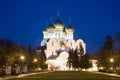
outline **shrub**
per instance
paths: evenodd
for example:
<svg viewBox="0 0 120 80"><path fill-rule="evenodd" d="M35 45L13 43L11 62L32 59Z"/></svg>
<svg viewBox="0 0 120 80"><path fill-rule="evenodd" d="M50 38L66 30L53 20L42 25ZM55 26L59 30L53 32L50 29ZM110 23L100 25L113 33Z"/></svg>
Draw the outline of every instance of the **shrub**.
<svg viewBox="0 0 120 80"><path fill-rule="evenodd" d="M100 72L108 73L106 72L110 73L114 73L114 70L108 70L108 71L105 69L99 69L99 73Z"/></svg>
<svg viewBox="0 0 120 80"><path fill-rule="evenodd" d="M0 76L6 75L5 74L5 72L4 68L0 68Z"/></svg>
<svg viewBox="0 0 120 80"><path fill-rule="evenodd" d="M120 70L115 71L118 72L116 73L120 75Z"/></svg>
<svg viewBox="0 0 120 80"><path fill-rule="evenodd" d="M108 70L108 73L114 73L114 70Z"/></svg>
<svg viewBox="0 0 120 80"><path fill-rule="evenodd" d="M106 70L104 69L99 69L99 72L103 72L106 73Z"/></svg>

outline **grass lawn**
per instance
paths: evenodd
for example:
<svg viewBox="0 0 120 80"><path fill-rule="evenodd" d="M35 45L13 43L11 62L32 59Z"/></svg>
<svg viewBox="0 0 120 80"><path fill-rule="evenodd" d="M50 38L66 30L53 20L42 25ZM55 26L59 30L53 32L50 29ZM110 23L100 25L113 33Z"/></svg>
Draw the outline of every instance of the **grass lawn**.
<svg viewBox="0 0 120 80"><path fill-rule="evenodd" d="M10 79L8 80L120 80L120 78L110 76L102 74L98 74L89 72L82 72L68 71L62 71L64 72L60 71L62 72L56 71L58 72L52 72L43 74L39 74L25 77L20 78L16 78Z"/></svg>

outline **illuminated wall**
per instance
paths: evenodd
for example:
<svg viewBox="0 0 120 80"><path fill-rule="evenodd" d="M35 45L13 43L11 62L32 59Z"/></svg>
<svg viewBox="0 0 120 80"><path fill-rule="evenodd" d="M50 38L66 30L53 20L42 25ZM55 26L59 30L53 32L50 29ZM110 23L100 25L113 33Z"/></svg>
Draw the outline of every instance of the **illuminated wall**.
<svg viewBox="0 0 120 80"><path fill-rule="evenodd" d="M57 55L57 52L56 51L61 50L65 51L64 50L68 52L69 52L70 49L75 49L76 47L80 48L77 46L81 45L82 45L82 46L84 50L84 55L86 52L86 44L82 41L84 40L79 39L76 41L72 39L68 40L66 40L63 38L57 39L51 38L47 43L47 49L45 51L47 58L52 55Z"/></svg>

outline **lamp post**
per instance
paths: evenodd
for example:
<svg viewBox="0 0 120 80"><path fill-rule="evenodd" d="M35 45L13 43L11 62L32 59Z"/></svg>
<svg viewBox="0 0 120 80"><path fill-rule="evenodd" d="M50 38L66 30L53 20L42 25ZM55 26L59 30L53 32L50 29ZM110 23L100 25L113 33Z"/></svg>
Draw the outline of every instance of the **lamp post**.
<svg viewBox="0 0 120 80"><path fill-rule="evenodd" d="M35 63L35 68L36 68L36 64L38 60L36 58L32 61ZM36 71L36 69L34 70Z"/></svg>
<svg viewBox="0 0 120 80"><path fill-rule="evenodd" d="M113 66L114 60L113 58L112 58L110 58L111 68L114 72Z"/></svg>
<svg viewBox="0 0 120 80"><path fill-rule="evenodd" d="M21 69L20 74L22 74L23 66L23 62L25 58L24 56L20 56L21 62Z"/></svg>

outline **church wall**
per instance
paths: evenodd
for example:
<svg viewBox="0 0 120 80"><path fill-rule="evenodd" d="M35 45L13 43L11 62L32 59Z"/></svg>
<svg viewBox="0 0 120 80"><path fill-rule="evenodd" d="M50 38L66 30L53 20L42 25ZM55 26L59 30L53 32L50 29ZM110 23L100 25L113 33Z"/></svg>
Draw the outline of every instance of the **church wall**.
<svg viewBox="0 0 120 80"><path fill-rule="evenodd" d="M47 47L46 54L48 58L50 55L57 55L56 50L57 50L61 47L60 46L58 43L56 39L51 38L49 41L48 43L47 41Z"/></svg>
<svg viewBox="0 0 120 80"><path fill-rule="evenodd" d="M52 38L48 41L50 42L47 42L46 56L49 57L51 55L57 55L56 51L61 49L62 51L61 43L64 43L66 47L65 47L68 51L69 47L71 49L76 49L76 47L80 48L79 47L81 44L84 50L84 55L86 52L86 45L83 41L82 39L79 39L76 41L73 39L66 40L63 38L58 39Z"/></svg>
<svg viewBox="0 0 120 80"><path fill-rule="evenodd" d="M71 39L67 41L66 46L69 47L71 48L69 49L75 49L76 47L75 40Z"/></svg>

